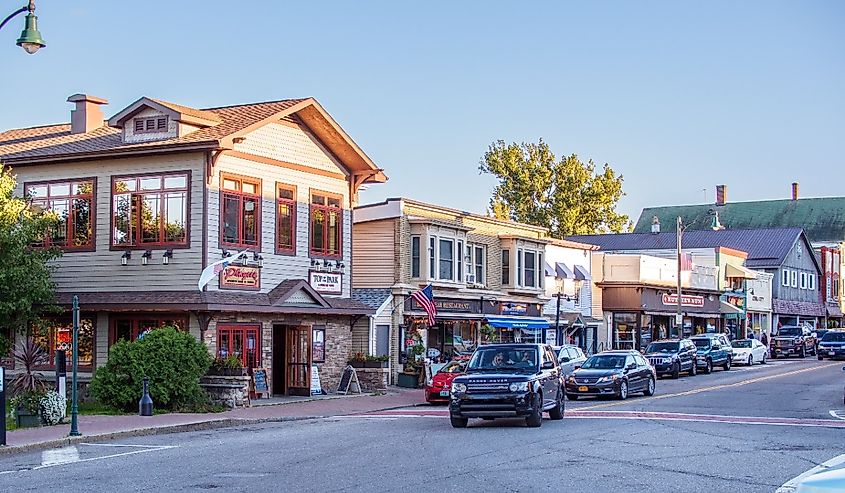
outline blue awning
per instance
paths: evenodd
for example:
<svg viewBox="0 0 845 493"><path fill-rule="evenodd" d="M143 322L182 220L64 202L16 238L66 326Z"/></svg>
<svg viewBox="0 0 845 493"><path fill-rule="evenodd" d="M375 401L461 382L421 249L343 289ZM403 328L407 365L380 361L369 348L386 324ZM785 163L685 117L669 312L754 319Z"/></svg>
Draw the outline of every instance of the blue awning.
<svg viewBox="0 0 845 493"><path fill-rule="evenodd" d="M575 264L574 269L575 279L584 281L585 280L592 280L589 272L584 266Z"/></svg>
<svg viewBox="0 0 845 493"><path fill-rule="evenodd" d="M559 279L574 279L574 274L571 269L563 263L555 263L555 265L557 276L555 276Z"/></svg>
<svg viewBox="0 0 845 493"><path fill-rule="evenodd" d="M487 321L492 327L501 328L537 329L544 329L549 328L550 324L545 318L535 317L503 316L486 316Z"/></svg>

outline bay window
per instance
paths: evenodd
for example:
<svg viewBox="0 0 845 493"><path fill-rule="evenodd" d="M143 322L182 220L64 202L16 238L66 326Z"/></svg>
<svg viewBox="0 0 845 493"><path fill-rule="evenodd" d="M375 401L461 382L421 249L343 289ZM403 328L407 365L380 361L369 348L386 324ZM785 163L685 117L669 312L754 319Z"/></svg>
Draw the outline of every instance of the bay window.
<svg viewBox="0 0 845 493"><path fill-rule="evenodd" d="M450 239L439 239L439 275L438 279L445 280L454 280L454 242Z"/></svg>
<svg viewBox="0 0 845 493"><path fill-rule="evenodd" d="M510 255L508 249L502 249L502 277L501 281L502 285L508 285L511 283L510 278Z"/></svg>
<svg viewBox="0 0 845 493"><path fill-rule="evenodd" d="M277 217L276 226L276 253L296 254L296 225L297 215L296 188L289 185L277 184L276 207L276 213Z"/></svg>
<svg viewBox="0 0 845 493"><path fill-rule="evenodd" d="M516 287L524 288L539 289L543 288L544 283L543 260L543 253L539 251L524 249L521 248L517 250L517 280Z"/></svg>
<svg viewBox="0 0 845 493"><path fill-rule="evenodd" d="M328 257L342 257L342 234L343 212L341 196L323 192L313 191L311 197L310 214L311 238L310 251L312 255Z"/></svg>
<svg viewBox="0 0 845 493"><path fill-rule="evenodd" d="M188 246L187 228L189 201L188 194L189 172L168 174L116 177L112 182L112 213L113 217L112 246L119 247L175 246Z"/></svg>
<svg viewBox="0 0 845 493"><path fill-rule="evenodd" d="M467 279L468 283L485 285L486 280L485 249L484 245L472 244L468 244L466 249ZM503 284L507 284L504 281L504 270L507 268L503 250Z"/></svg>
<svg viewBox="0 0 845 493"><path fill-rule="evenodd" d="M421 240L420 236L412 236L411 241L411 278L420 278L421 251L420 253L421 245Z"/></svg>
<svg viewBox="0 0 845 493"><path fill-rule="evenodd" d="M33 205L56 214L58 221L36 246L56 247L68 250L94 248L94 236L95 204L94 195L95 179L72 180L57 182L27 184L25 188L26 195L31 198Z"/></svg>
<svg viewBox="0 0 845 493"><path fill-rule="evenodd" d="M221 245L244 248L260 248L261 220L261 181L257 179L223 174L221 178Z"/></svg>

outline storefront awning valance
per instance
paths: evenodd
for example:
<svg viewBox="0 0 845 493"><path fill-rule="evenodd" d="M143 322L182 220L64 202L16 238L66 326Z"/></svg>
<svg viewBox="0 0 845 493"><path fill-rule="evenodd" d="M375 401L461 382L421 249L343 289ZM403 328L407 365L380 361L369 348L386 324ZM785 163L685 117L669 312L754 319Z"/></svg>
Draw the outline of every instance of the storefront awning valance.
<svg viewBox="0 0 845 493"><path fill-rule="evenodd" d="M720 304L720 314L744 314L743 310L727 302L721 301Z"/></svg>
<svg viewBox="0 0 845 493"><path fill-rule="evenodd" d="M555 264L556 277L560 279L574 279L575 275L571 269L563 263L559 262Z"/></svg>
<svg viewBox="0 0 845 493"><path fill-rule="evenodd" d="M574 271L575 279L584 281L585 280L591 280L590 274L584 266L575 264L574 267Z"/></svg>
<svg viewBox="0 0 845 493"><path fill-rule="evenodd" d="M726 272L726 278L756 279L757 277L756 273L745 267L731 264L725 264Z"/></svg>
<svg viewBox="0 0 845 493"><path fill-rule="evenodd" d="M544 329L549 328L550 324L548 320L538 317L499 316L487 316L486 318L489 325L496 328L508 328L531 329Z"/></svg>

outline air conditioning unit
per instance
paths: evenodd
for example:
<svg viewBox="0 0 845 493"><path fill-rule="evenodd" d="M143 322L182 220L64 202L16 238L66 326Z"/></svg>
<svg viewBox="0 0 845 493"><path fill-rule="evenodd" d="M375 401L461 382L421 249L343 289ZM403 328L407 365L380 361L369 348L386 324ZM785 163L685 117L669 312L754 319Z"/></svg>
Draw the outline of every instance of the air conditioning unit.
<svg viewBox="0 0 845 493"><path fill-rule="evenodd" d="M466 283L469 284L475 284L476 282L475 275L473 274L468 274L470 273L466 274Z"/></svg>

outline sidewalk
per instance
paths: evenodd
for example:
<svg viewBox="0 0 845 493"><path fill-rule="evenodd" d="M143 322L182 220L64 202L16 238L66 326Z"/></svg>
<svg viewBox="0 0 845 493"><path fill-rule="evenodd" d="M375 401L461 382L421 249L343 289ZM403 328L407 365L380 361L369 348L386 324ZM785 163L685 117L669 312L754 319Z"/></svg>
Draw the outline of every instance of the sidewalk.
<svg viewBox="0 0 845 493"><path fill-rule="evenodd" d="M376 395L370 394L342 396L334 395L316 397L312 399L279 400L275 403L237 409L221 413L197 414L164 414L147 417L132 415L111 416L107 415L87 415L78 417L78 428L82 437L68 437L70 426L66 424L47 427L19 429L7 432L7 446L0 448L0 453L13 453L34 449L66 445L71 443L99 441L123 437L201 430L265 422L282 421L373 412L417 405L425 403L423 390L391 387L386 394Z"/></svg>

